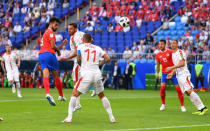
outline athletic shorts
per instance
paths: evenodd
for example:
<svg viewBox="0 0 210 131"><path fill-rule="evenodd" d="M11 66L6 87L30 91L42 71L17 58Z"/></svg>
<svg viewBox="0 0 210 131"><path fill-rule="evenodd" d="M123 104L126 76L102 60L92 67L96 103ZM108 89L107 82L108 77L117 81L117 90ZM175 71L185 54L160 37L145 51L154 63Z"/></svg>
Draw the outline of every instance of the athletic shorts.
<svg viewBox="0 0 210 131"><path fill-rule="evenodd" d="M58 62L56 57L55 54L47 52L43 53L40 53L38 58L41 66L41 70L45 70L43 69L48 68L51 72L53 70L58 71Z"/></svg>
<svg viewBox="0 0 210 131"><path fill-rule="evenodd" d="M194 87L190 80L191 76L192 75L187 74L189 75L186 74L181 75L177 76L178 82L181 89L183 93L186 91L187 91L194 88Z"/></svg>
<svg viewBox="0 0 210 131"><path fill-rule="evenodd" d="M174 85L178 85L178 83L177 79L175 75L170 79L169 79L166 78L168 74L162 74L161 83L168 83L169 80L171 80L172 81Z"/></svg>
<svg viewBox="0 0 210 131"><path fill-rule="evenodd" d="M19 82L19 71L18 70L15 70L7 72L7 77L8 81L12 81Z"/></svg>
<svg viewBox="0 0 210 131"><path fill-rule="evenodd" d="M102 82L101 75L100 73L88 73L84 74L81 74L81 76L74 87L75 89L84 94L85 93L88 91L90 86L92 86L96 93L97 94L98 94L104 91L104 87Z"/></svg>
<svg viewBox="0 0 210 131"><path fill-rule="evenodd" d="M76 63L75 62L72 73L73 78L74 79L72 80L77 82L79 80L80 76L80 66Z"/></svg>

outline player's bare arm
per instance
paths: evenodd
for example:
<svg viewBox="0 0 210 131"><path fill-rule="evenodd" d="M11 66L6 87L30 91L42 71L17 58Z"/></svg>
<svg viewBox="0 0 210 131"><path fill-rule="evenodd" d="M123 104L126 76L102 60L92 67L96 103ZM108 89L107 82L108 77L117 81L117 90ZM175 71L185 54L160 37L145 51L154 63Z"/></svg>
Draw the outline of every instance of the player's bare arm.
<svg viewBox="0 0 210 131"><path fill-rule="evenodd" d="M160 62L157 61L157 67L156 78L159 79L160 66Z"/></svg>
<svg viewBox="0 0 210 131"><path fill-rule="evenodd" d="M110 57L106 54L103 56L104 60L99 62L99 65L103 65L109 62L110 61Z"/></svg>
<svg viewBox="0 0 210 131"><path fill-rule="evenodd" d="M74 52L67 57L64 57L60 59L60 61L64 61L72 59L77 56L77 49L75 49Z"/></svg>
<svg viewBox="0 0 210 131"><path fill-rule="evenodd" d="M19 69L20 67L21 59L19 58L17 58L17 65Z"/></svg>
<svg viewBox="0 0 210 131"><path fill-rule="evenodd" d="M4 65L4 63L5 62L1 61L1 66L4 72L6 72Z"/></svg>
<svg viewBox="0 0 210 131"><path fill-rule="evenodd" d="M166 71L174 70L175 69L180 68L184 66L185 66L185 60L180 60L179 64L175 66L169 67L166 68Z"/></svg>
<svg viewBox="0 0 210 131"><path fill-rule="evenodd" d="M175 70L176 69L172 70L172 72L168 74L166 78L169 79L170 79L176 74Z"/></svg>
<svg viewBox="0 0 210 131"><path fill-rule="evenodd" d="M81 66L81 55L79 53L77 56L77 61L80 66Z"/></svg>
<svg viewBox="0 0 210 131"><path fill-rule="evenodd" d="M63 43L59 45L58 48L59 50L61 48L68 43L68 40L66 39L62 42Z"/></svg>
<svg viewBox="0 0 210 131"><path fill-rule="evenodd" d="M55 41L56 40L50 40L51 46L58 54L59 57L61 54L59 48L56 46Z"/></svg>

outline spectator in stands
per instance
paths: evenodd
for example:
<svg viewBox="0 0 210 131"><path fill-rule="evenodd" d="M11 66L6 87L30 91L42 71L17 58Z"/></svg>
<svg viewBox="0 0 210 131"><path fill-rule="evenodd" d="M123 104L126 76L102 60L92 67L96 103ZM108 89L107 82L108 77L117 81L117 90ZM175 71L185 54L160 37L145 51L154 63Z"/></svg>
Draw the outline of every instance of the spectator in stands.
<svg viewBox="0 0 210 131"><path fill-rule="evenodd" d="M62 6L64 8L69 8L69 2L66 0L64 0L64 2Z"/></svg>
<svg viewBox="0 0 210 131"><path fill-rule="evenodd" d="M119 23L119 21L121 17L119 12L116 13L118 14L116 14L114 19L116 23Z"/></svg>
<svg viewBox="0 0 210 131"><path fill-rule="evenodd" d="M183 7L182 5L178 11L178 15L181 16L185 14L185 9Z"/></svg>
<svg viewBox="0 0 210 131"><path fill-rule="evenodd" d="M113 73L113 77L112 75L113 78L112 83L114 87L115 91L117 89L120 89L120 84L119 80L121 75L121 69L119 65L118 67L118 62L115 62L114 64Z"/></svg>
<svg viewBox="0 0 210 131"><path fill-rule="evenodd" d="M92 23L88 23L86 28L85 29L86 32L90 32L94 30L92 25L90 24Z"/></svg>
<svg viewBox="0 0 210 131"><path fill-rule="evenodd" d="M139 30L142 24L142 20L141 16L137 16L136 23L136 24L138 28Z"/></svg>
<svg viewBox="0 0 210 131"><path fill-rule="evenodd" d="M24 23L26 23L30 22L30 18L28 13L27 13L25 18L24 19Z"/></svg>
<svg viewBox="0 0 210 131"><path fill-rule="evenodd" d="M200 36L199 39L201 41L207 42L208 36L205 35L204 31L202 31Z"/></svg>
<svg viewBox="0 0 210 131"><path fill-rule="evenodd" d="M2 8L0 12L0 18L3 18L5 15L3 8Z"/></svg>
<svg viewBox="0 0 210 131"><path fill-rule="evenodd" d="M23 32L29 32L30 31L30 27L29 23L26 23L26 24L23 29Z"/></svg>
<svg viewBox="0 0 210 131"><path fill-rule="evenodd" d="M129 32L130 30L130 26L125 27L123 28L123 32Z"/></svg>
<svg viewBox="0 0 210 131"><path fill-rule="evenodd" d="M61 42L63 39L63 37L57 30L55 36L56 38L56 42Z"/></svg>
<svg viewBox="0 0 210 131"><path fill-rule="evenodd" d="M113 32L114 30L113 25L112 27L112 23L109 23L107 28L107 32Z"/></svg>
<svg viewBox="0 0 210 131"><path fill-rule="evenodd" d="M203 60L204 60L208 62L210 62L210 49L209 48L210 46L206 46L204 47L203 56Z"/></svg>
<svg viewBox="0 0 210 131"><path fill-rule="evenodd" d="M168 4L166 8L164 11L164 12L169 19L172 15L172 12Z"/></svg>
<svg viewBox="0 0 210 131"><path fill-rule="evenodd" d="M103 31L102 27L100 23L96 23L98 24L95 26L95 32L102 32Z"/></svg>
<svg viewBox="0 0 210 131"><path fill-rule="evenodd" d="M27 9L26 5L23 5L22 9L21 7L21 12L22 14L26 14L27 13Z"/></svg>
<svg viewBox="0 0 210 131"><path fill-rule="evenodd" d="M15 33L18 33L22 31L22 29L21 25L18 24L20 23L16 22L16 26L15 24L13 31L14 30Z"/></svg>
<svg viewBox="0 0 210 131"><path fill-rule="evenodd" d="M43 0L41 0L41 1L39 5L40 10L42 7L46 7L46 2Z"/></svg>
<svg viewBox="0 0 210 131"><path fill-rule="evenodd" d="M130 48L126 47L126 49L123 53L123 59L130 59L132 56L132 51L128 49Z"/></svg>
<svg viewBox="0 0 210 131"><path fill-rule="evenodd" d="M54 14L53 8L49 8L49 9L46 13L47 16L52 17Z"/></svg>
<svg viewBox="0 0 210 131"><path fill-rule="evenodd" d="M169 28L169 22L167 18L165 18L162 28L164 30L170 29Z"/></svg>
<svg viewBox="0 0 210 131"><path fill-rule="evenodd" d="M16 5L13 10L13 14L19 14L20 12L20 10L19 5Z"/></svg>
<svg viewBox="0 0 210 131"><path fill-rule="evenodd" d="M67 48L64 46L63 47L61 51L61 57L68 57L69 55L69 51L65 49Z"/></svg>
<svg viewBox="0 0 210 131"><path fill-rule="evenodd" d="M133 42L133 47L132 45L131 51L135 51L137 47L138 48L140 47L138 47L136 42Z"/></svg>
<svg viewBox="0 0 210 131"><path fill-rule="evenodd" d="M141 39L139 48L140 54L140 58L142 58L143 57L145 52L146 52L146 46L144 45L144 41L142 40Z"/></svg>
<svg viewBox="0 0 210 131"><path fill-rule="evenodd" d="M4 45L8 45L12 46L12 44L10 40L9 40L7 36L4 38L3 44L4 42Z"/></svg>
<svg viewBox="0 0 210 131"><path fill-rule="evenodd" d="M153 38L153 42L152 42L151 46L156 47L158 44L158 42L156 38Z"/></svg>
<svg viewBox="0 0 210 131"><path fill-rule="evenodd" d="M178 39L178 44L180 49L182 49L183 43L183 41L181 37Z"/></svg>
<svg viewBox="0 0 210 131"><path fill-rule="evenodd" d="M11 37L15 35L13 29L11 25L8 29L9 38L10 37Z"/></svg>
<svg viewBox="0 0 210 131"><path fill-rule="evenodd" d="M133 52L133 59L137 59L140 58L140 53L139 48L135 48L135 50Z"/></svg>
<svg viewBox="0 0 210 131"><path fill-rule="evenodd" d="M109 57L114 58L115 56L115 51L110 47L109 46L107 53Z"/></svg>
<svg viewBox="0 0 210 131"><path fill-rule="evenodd" d="M118 23L115 27L114 31L116 32L120 32L124 30L123 29Z"/></svg>
<svg viewBox="0 0 210 131"><path fill-rule="evenodd" d="M105 46L103 49L106 54L107 52L107 48Z"/></svg>
<svg viewBox="0 0 210 131"><path fill-rule="evenodd" d="M4 43L1 36L0 38L0 46L4 46Z"/></svg>
<svg viewBox="0 0 210 131"><path fill-rule="evenodd" d="M54 9L55 7L55 0L49 0L48 3L48 9Z"/></svg>
<svg viewBox="0 0 210 131"><path fill-rule="evenodd" d="M132 74L133 70L132 66L131 66L129 61L127 61L127 64L125 68L124 75L123 74L124 80L123 79L124 83L124 87L126 90L131 89L133 89L132 85L133 87L132 83L133 75Z"/></svg>
<svg viewBox="0 0 210 131"><path fill-rule="evenodd" d="M151 36L149 32L147 32L146 41L145 39L146 45L151 45L153 41L153 37Z"/></svg>

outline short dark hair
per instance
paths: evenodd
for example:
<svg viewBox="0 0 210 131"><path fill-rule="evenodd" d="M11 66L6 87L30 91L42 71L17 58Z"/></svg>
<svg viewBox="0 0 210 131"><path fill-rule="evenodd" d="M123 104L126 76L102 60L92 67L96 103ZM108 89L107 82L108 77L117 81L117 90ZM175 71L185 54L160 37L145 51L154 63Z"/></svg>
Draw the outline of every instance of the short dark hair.
<svg viewBox="0 0 210 131"><path fill-rule="evenodd" d="M85 34L84 33L83 38L86 42L91 42L92 40L91 34Z"/></svg>
<svg viewBox="0 0 210 131"><path fill-rule="evenodd" d="M162 39L158 42L164 42L162 43L166 44L166 40Z"/></svg>
<svg viewBox="0 0 210 131"><path fill-rule="evenodd" d="M77 24L75 23L70 23L69 26L74 26L72 27L77 28Z"/></svg>
<svg viewBox="0 0 210 131"><path fill-rule="evenodd" d="M60 20L56 17L52 17L51 19L50 17L50 22L48 23L52 23L56 22L60 23Z"/></svg>
<svg viewBox="0 0 210 131"><path fill-rule="evenodd" d="M175 39L172 40L177 42L175 43L177 43L179 42Z"/></svg>

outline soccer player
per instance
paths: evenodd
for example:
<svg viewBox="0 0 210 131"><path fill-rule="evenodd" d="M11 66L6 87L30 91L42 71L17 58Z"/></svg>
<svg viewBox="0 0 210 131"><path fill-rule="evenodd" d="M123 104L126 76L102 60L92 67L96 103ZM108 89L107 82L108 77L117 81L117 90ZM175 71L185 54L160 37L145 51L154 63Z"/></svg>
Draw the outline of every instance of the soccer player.
<svg viewBox="0 0 210 131"><path fill-rule="evenodd" d="M59 23L59 19L54 17L53 16L50 20L49 26L48 28L45 32L42 39L41 48L39 54L39 59L38 57L41 67L41 69L43 73L43 83L45 90L47 99L52 106L56 106L55 102L53 98L50 93L49 76L51 70L53 76L55 79L55 85L58 90L59 95L58 100L63 101L65 101L65 97L64 97L62 89L63 87L62 83L59 77L58 66L58 62L55 53L56 51L59 57L61 54L59 49L66 44L67 44L68 41L65 39L60 46L56 46L56 42L55 33L53 33L57 30Z"/></svg>
<svg viewBox="0 0 210 131"><path fill-rule="evenodd" d="M166 41L164 40L160 40L159 43L159 47L160 51L156 54L157 68L156 76L158 80L159 79L160 63L162 66L162 76L161 80L160 95L162 103L161 107L160 108L161 111L165 110L166 106L165 101L165 97L166 95L165 90L168 83L168 79L166 79L168 73L169 75L170 71L166 71L166 68L172 66L173 66L172 57L172 53L173 51L169 49L166 49ZM182 93L177 80L175 76L173 76L170 80L172 81L175 87L178 94L178 97L180 101L181 105L181 110L182 112L186 112L186 110L184 106L184 100L183 93Z"/></svg>
<svg viewBox="0 0 210 131"><path fill-rule="evenodd" d="M77 47L84 42L82 40L84 33L84 32L79 31L77 28L77 24L75 23L70 23L68 27L68 31L71 36L70 41L70 46L71 50L73 53L67 57L62 58L60 59L61 61L64 60L68 60L72 59L74 60L74 64L72 73L73 79L73 86L75 86L76 82L77 82L80 75L80 67L77 62L76 55L77 57ZM76 102L76 105L74 111L81 109L80 98L78 95Z"/></svg>
<svg viewBox="0 0 210 131"><path fill-rule="evenodd" d="M7 74L7 78L9 82L11 87L12 87L12 92L15 93L16 91L15 86L17 89L17 95L20 99L22 97L20 89L19 75L19 71L18 69L20 66L20 59L16 53L12 52L12 47L10 45L6 45L6 52L2 57L1 66L4 72L5 73ZM4 65L5 62L5 67ZM6 66L6 70L5 68Z"/></svg>
<svg viewBox="0 0 210 131"><path fill-rule="evenodd" d="M112 111L111 106L109 101L106 97L104 93L104 87L102 81L102 75L99 66L107 63L110 61L110 57L99 47L91 44L92 39L90 34L86 34L83 36L83 40L84 44L79 45L77 49L77 61L80 66L81 64L81 76L76 84L74 90L73 88L72 96L70 99L69 107L68 111L68 115L66 119L62 122L68 123L72 123L72 118L74 109L76 104L76 100L78 96L82 93L86 93L88 90L90 86L92 86L98 95L102 102L109 116L110 120L110 122L115 123L115 119L112 113ZM99 60L102 56L104 59L103 61L99 62Z"/></svg>
<svg viewBox="0 0 210 131"><path fill-rule="evenodd" d="M187 67L186 55L183 50L178 49L178 44L177 40L173 40L171 45L172 47L173 52L172 57L172 61L173 59L174 66L167 67L166 71L172 71L167 77L169 80L175 73L177 78L177 79L183 93L187 92L186 93L189 97L190 95L190 99L193 104L197 107L198 111L193 113L193 114L200 115L204 115L208 110L206 106L204 106L204 105L200 98L193 90L193 85L190 80L191 76L191 75Z"/></svg>

